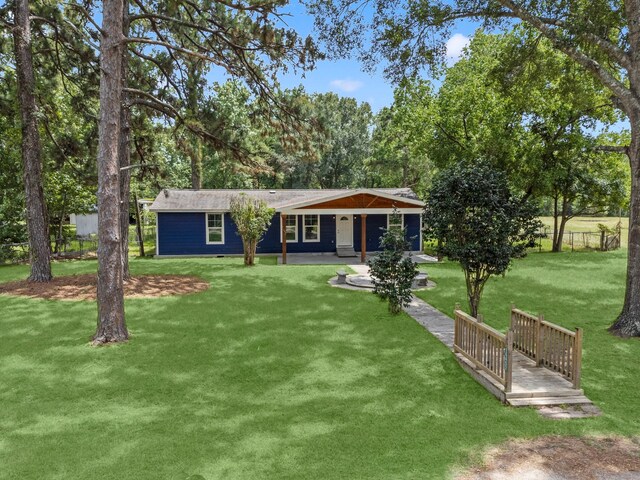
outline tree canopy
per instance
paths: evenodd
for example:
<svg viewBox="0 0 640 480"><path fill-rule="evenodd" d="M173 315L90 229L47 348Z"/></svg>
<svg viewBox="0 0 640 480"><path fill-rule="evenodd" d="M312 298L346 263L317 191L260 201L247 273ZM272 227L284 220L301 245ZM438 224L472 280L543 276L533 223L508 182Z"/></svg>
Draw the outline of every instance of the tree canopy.
<svg viewBox="0 0 640 480"><path fill-rule="evenodd" d="M451 166L443 170L435 177L428 196L424 212L425 239L438 240L437 253L460 263L465 275L470 312L476 318L483 289L490 276L505 274L513 259L525 256L528 248L534 246L541 223L537 218L538 213L536 205L515 195L510 189L505 174L495 169L488 162L480 161L472 165L462 163Z"/></svg>

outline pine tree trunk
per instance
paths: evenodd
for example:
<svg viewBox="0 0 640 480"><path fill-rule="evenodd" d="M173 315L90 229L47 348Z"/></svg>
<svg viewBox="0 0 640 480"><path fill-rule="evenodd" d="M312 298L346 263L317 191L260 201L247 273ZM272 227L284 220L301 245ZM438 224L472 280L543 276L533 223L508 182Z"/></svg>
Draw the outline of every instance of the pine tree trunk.
<svg viewBox="0 0 640 480"><path fill-rule="evenodd" d="M21 116L23 173L25 186L27 225L29 241L29 250L31 271L28 280L35 282L45 282L52 279L50 259L51 249L49 234L49 223L43 189L42 156L42 150L37 121L37 106L35 96L35 78L31 48L31 33L29 19L30 12L28 0L15 0L15 24L13 31L16 66L16 73Z"/></svg>
<svg viewBox="0 0 640 480"><path fill-rule="evenodd" d="M130 189L131 171L128 167L130 166L130 119L131 115L130 110L129 97L127 93L122 91L122 107L120 119L119 161L120 169L120 219L123 281L130 280L129 263L129 221L130 199ZM121 61L121 79L123 88L127 87L129 53L127 48L123 46ZM129 33L129 0L124 0L123 5L123 33L126 38Z"/></svg>
<svg viewBox="0 0 640 480"><path fill-rule="evenodd" d="M630 115L631 131L631 141L629 149L629 158L631 169L631 199L629 213L629 226L627 272L625 299L622 311L616 320L610 328L611 332L622 337L640 336L640 110L634 115Z"/></svg>
<svg viewBox="0 0 640 480"><path fill-rule="evenodd" d="M125 323L123 286L120 217L119 158L118 153L119 145L122 91L121 67L122 63L123 0L103 0L103 18L100 54L100 107L98 153L98 283L97 287L98 321L97 330L94 336L94 344L100 344L124 341L129 338Z"/></svg>

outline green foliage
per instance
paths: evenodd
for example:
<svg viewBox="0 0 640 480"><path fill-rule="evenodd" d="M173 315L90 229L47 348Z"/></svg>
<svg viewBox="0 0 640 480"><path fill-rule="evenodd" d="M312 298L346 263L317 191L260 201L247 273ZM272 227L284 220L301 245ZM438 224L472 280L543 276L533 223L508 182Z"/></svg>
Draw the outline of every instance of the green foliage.
<svg viewBox="0 0 640 480"><path fill-rule="evenodd" d="M301 88L286 93L296 98L288 98L288 102L298 106L301 116L301 126L304 134L302 141L295 138L282 138L274 132L271 136L271 145L272 151L267 160L270 172L259 176L261 185L270 188L331 188L362 187L367 182L365 164L371 152L371 127L373 123L373 115L368 102L359 103L353 98L341 97L333 93L308 95Z"/></svg>
<svg viewBox="0 0 640 480"><path fill-rule="evenodd" d="M398 314L403 307L409 304L412 298L411 288L413 280L418 273L417 264L409 257L403 254L410 249L410 243L406 238L406 228L389 228L384 230L383 234L380 240L381 252L372 258L368 263L374 288L373 292L383 300L388 302L389 313ZM393 215L398 215L396 211Z"/></svg>
<svg viewBox="0 0 640 480"><path fill-rule="evenodd" d="M238 234L241 236L243 243L245 265L252 266L255 264L255 257L257 245L263 235L269 227L276 210L269 208L264 200L253 199L245 194L241 194L233 197L230 202L230 215L236 225Z"/></svg>
<svg viewBox="0 0 640 480"><path fill-rule="evenodd" d="M384 108L378 113L372 140L372 154L367 163L367 180L369 185L384 187L410 187L420 195L426 192L432 171L431 158L432 148L430 134L432 126L433 93L428 82L416 80L412 81L405 80L394 90L394 103L389 107Z"/></svg>
<svg viewBox="0 0 640 480"><path fill-rule="evenodd" d="M437 253L459 262L465 274L469 303L472 315L476 317L483 288L490 276L505 274L514 259L525 256L527 248L533 247L541 224L537 217L537 210L531 202L522 200L511 193L505 174L494 169L484 162L479 162L473 166L461 164L447 168L437 175L429 192L424 214L424 238L438 240Z"/></svg>

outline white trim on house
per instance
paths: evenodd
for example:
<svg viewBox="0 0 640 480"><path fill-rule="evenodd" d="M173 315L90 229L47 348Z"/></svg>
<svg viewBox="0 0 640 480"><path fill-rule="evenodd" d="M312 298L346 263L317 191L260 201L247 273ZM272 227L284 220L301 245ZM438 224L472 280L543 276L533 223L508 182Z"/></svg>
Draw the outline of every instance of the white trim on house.
<svg viewBox="0 0 640 480"><path fill-rule="evenodd" d="M330 215L349 214L359 215L364 214L374 215L377 214L388 214L393 213L394 209L390 208L357 208L353 209L289 209L280 211L281 214L303 215L306 214ZM398 208L397 211L402 214L419 214L423 212L423 208Z"/></svg>
<svg viewBox="0 0 640 480"><path fill-rule="evenodd" d="M404 229L404 214L402 213L398 213L399 216L400 214L401 222L401 229ZM390 222L390 218L393 213L393 212L389 214L387 214L387 229L389 229Z"/></svg>
<svg viewBox="0 0 640 480"><path fill-rule="evenodd" d="M320 214L304 214L303 217L303 243L315 243L320 242L320 234L321 236L320 227ZM316 217L317 221L316 228L317 226L317 239L307 239L306 230L307 225L306 224L306 216L312 217ZM313 224L309 226L314 226Z"/></svg>
<svg viewBox="0 0 640 480"><path fill-rule="evenodd" d="M224 218L225 212L207 212L205 215L205 233L206 237L205 239L207 245L221 245L225 243L225 231ZM209 215L221 215L221 227L209 227ZM211 229L220 229L221 235L221 241L215 242L209 241L209 235Z"/></svg>
<svg viewBox="0 0 640 480"><path fill-rule="evenodd" d="M295 237L293 240L287 239L287 243L298 243L298 215L287 215L286 221L287 220L288 222L289 218L295 218ZM282 243L282 228L279 228L280 232L280 243ZM279 224L282 225L282 217L280 217Z"/></svg>
<svg viewBox="0 0 640 480"><path fill-rule="evenodd" d="M280 210L298 208L317 204L361 194L368 194L379 197L394 200L401 202L407 203L421 207L425 205L422 201L401 196L389 194L373 189L355 189L353 190L347 190L336 195L328 195L328 196L302 202L293 203L280 207Z"/></svg>
<svg viewBox="0 0 640 480"><path fill-rule="evenodd" d="M159 219L157 213L156 215L156 224L155 228L156 232L156 244L155 246L156 256L159 256Z"/></svg>

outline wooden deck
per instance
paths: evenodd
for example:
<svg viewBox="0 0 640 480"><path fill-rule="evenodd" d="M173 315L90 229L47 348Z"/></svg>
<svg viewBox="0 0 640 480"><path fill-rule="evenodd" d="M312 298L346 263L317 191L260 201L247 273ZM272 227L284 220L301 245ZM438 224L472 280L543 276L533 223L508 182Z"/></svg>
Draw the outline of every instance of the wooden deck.
<svg viewBox="0 0 640 480"><path fill-rule="evenodd" d="M513 352L513 364L511 392L505 392L503 385L477 367L466 357L458 353L456 357L464 369L501 401L513 406L535 406L589 404L593 403L584 394L583 389L575 389L570 381L564 378L558 373L541 366L537 367L534 361L518 352Z"/></svg>
<svg viewBox="0 0 640 480"><path fill-rule="evenodd" d="M579 384L580 355L576 355L577 362L567 360L570 356L554 355L547 359L551 347L563 345L564 350L572 353L573 347L567 349L568 343L562 344L555 336L545 340L539 334L540 326L553 325L540 319L534 319L536 324L531 326L538 328L538 335L532 337L522 333L523 317L534 318L512 307L512 313L518 317L512 320L512 327L516 330L515 334L505 335L485 325L478 327L476 319L468 317L469 327L480 330L485 333L477 337L477 330L462 329L459 322L457 330L453 319L415 296L413 300L404 310L449 348L453 350L457 360L468 373L501 401L513 406L589 405L593 403L584 395L583 390L573 386ZM511 376L503 366L505 351L511 356ZM503 343L496 346L495 342L487 341L487 335L502 339ZM464 320L467 315L456 310L455 314L457 321ZM530 356L523 355L517 348L528 350ZM538 367L534 359L537 355L541 355ZM508 348L508 339L511 339L512 348ZM549 345L551 338L556 340ZM561 331L571 333L559 327ZM456 348L456 336L459 342ZM466 352L461 351L466 346ZM507 390L506 384L511 385Z"/></svg>

